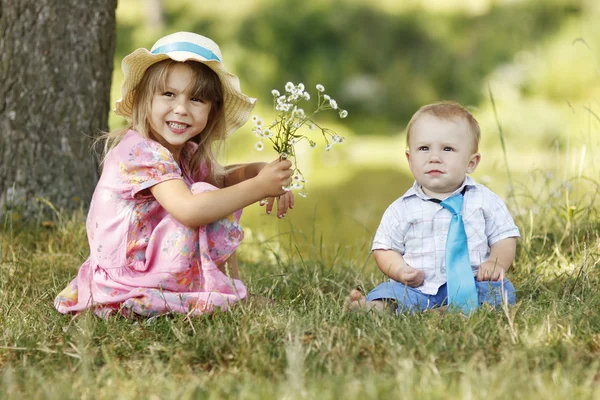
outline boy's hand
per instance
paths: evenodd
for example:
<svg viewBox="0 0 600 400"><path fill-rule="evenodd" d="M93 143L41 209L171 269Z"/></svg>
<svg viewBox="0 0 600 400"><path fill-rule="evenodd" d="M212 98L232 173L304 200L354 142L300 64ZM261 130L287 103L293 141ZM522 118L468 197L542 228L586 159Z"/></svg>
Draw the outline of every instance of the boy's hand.
<svg viewBox="0 0 600 400"><path fill-rule="evenodd" d="M407 267L401 268L398 272L398 279L394 278L393 279L398 281L410 287L417 287L421 285L424 281L425 275L423 271L409 266L405 266Z"/></svg>
<svg viewBox="0 0 600 400"><path fill-rule="evenodd" d="M284 218L288 209L293 209L294 205L294 197L291 191L287 191L287 192L278 197L277 205L278 204L277 210L277 214L278 218ZM258 203L262 206L266 204L266 213L270 214L273 208L275 197L270 197Z"/></svg>
<svg viewBox="0 0 600 400"><path fill-rule="evenodd" d="M498 263L497 261L493 260L489 260L482 263L479 267L476 277L476 281L500 281L504 279L505 272L505 268Z"/></svg>

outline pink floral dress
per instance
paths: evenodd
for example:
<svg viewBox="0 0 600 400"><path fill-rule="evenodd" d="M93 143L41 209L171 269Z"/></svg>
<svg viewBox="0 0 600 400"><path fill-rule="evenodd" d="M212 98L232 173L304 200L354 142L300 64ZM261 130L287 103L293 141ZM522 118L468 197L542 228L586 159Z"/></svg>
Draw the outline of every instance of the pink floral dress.
<svg viewBox="0 0 600 400"><path fill-rule="evenodd" d="M148 317L172 312L197 315L212 311L217 307L226 310L230 305L246 296L246 288L241 281L229 278L218 269L235 251L244 236L239 223L241 210L225 218L198 228L186 227L170 216L147 190L158 183L173 179L183 180L194 193L216 190L215 186L202 182L207 176L208 168L201 168L193 174L188 168L190 155L195 151L194 143L188 143L181 153L181 169L169 151L157 142L143 137L131 129L122 140L107 156L101 177L93 195L86 225L91 254L80 268L78 274L56 298L54 304L60 313L76 313L89 308L103 318L115 312L128 316L134 313Z"/></svg>

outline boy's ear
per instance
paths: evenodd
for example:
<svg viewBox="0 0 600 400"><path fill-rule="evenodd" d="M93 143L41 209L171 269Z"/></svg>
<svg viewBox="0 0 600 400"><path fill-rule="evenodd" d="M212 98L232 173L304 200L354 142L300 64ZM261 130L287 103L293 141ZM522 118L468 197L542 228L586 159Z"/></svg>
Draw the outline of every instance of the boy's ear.
<svg viewBox="0 0 600 400"><path fill-rule="evenodd" d="M405 150L405 154L408 162L409 160L410 162L410 150L408 149Z"/></svg>
<svg viewBox="0 0 600 400"><path fill-rule="evenodd" d="M469 164L468 164L466 172L469 174L473 173L476 169L480 162L481 158L481 157L480 153L475 153L473 154L472 154L469 160Z"/></svg>

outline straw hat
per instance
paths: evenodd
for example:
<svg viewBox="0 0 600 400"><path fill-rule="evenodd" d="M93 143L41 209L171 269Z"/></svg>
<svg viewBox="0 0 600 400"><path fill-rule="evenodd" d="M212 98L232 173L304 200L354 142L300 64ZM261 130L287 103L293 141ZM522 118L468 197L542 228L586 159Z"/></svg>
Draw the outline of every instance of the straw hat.
<svg viewBox="0 0 600 400"><path fill-rule="evenodd" d="M169 58L181 62L190 60L201 62L213 70L221 80L224 94L224 113L226 124L226 135L229 135L245 123L254 107L256 100L245 95L241 92L239 80L237 76L227 71L223 64L223 59L218 45L209 38L194 33L184 32L178 32L164 37L156 42L149 52L146 48L139 48L124 58L122 62L122 68L124 75L124 81L121 88L122 98L116 101L115 113L131 121L134 88L135 89L148 67L158 62Z"/></svg>

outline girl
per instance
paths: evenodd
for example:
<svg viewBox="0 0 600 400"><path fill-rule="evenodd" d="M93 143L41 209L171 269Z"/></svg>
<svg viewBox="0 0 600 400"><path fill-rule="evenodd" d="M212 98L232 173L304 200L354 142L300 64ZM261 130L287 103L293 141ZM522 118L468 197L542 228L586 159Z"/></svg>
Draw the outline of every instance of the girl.
<svg viewBox="0 0 600 400"><path fill-rule="evenodd" d="M288 209L293 207L293 195L283 190L291 175L291 164L288 160L222 167L216 162L212 147L246 122L256 100L241 93L238 78L225 69L219 47L210 39L193 33L179 32L160 39L150 51L141 48L124 58L122 65L124 76L121 99L117 101L115 112L130 122L127 129L107 135L102 174L94 193L86 223L90 254L75 278L55 299L54 305L60 313L76 313L89 308L103 318L115 312L128 316L134 313L149 317L172 312L196 315L211 311L218 307L225 310L234 302L247 297L246 289L239 277L235 250L244 236L239 221L241 209L267 197L267 213L271 213L274 197L278 197L278 217L283 217Z"/></svg>

